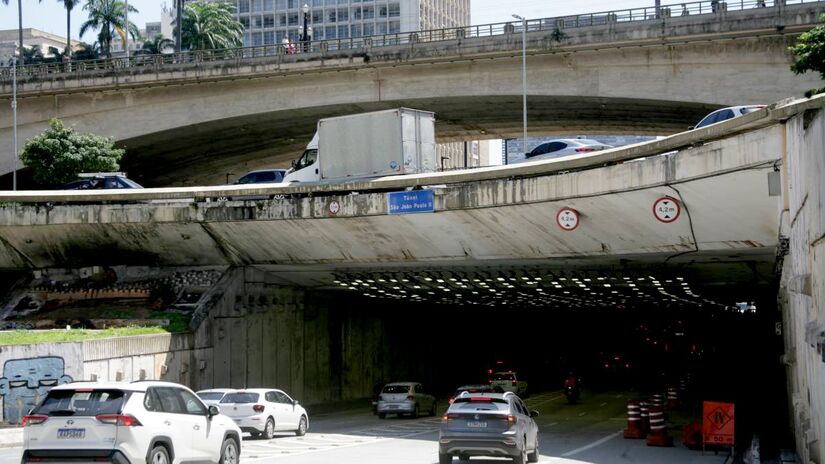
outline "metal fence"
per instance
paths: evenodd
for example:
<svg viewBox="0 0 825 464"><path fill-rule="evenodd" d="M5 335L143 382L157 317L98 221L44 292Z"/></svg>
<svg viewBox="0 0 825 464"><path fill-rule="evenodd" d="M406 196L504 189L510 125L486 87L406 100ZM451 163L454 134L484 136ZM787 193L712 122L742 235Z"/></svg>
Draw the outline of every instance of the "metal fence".
<svg viewBox="0 0 825 464"><path fill-rule="evenodd" d="M359 52L383 47L498 36L521 32L526 23L527 32L552 31L630 22L663 20L667 18L766 8L774 8L793 4L818 3L823 0L705 0L652 7L638 8L510 22L422 31L327 40L300 42L290 47L280 44L276 44L228 49L208 50L152 55L137 54L130 57L49 63L22 66L17 69L18 79L35 78L59 74L80 75L94 71L108 71L116 73L125 70L132 72L144 68L151 71L156 71L168 65L195 64L210 62L242 61L264 57L276 57L278 63L293 61L303 54L323 54L344 51ZM0 81L11 80L11 67L2 67L0 71Z"/></svg>

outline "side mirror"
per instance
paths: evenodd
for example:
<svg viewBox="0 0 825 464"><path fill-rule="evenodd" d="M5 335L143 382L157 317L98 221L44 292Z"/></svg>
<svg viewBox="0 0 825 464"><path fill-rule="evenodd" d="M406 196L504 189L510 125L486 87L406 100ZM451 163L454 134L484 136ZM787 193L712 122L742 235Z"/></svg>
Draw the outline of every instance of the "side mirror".
<svg viewBox="0 0 825 464"><path fill-rule="evenodd" d="M690 126L689 125L688 130L692 130L696 127L694 126Z"/></svg>
<svg viewBox="0 0 825 464"><path fill-rule="evenodd" d="M295 169L297 165L297 160L292 160L291 163L292 168Z"/></svg>
<svg viewBox="0 0 825 464"><path fill-rule="evenodd" d="M539 416L539 412L537 410L533 410L531 411L530 412L530 418Z"/></svg>
<svg viewBox="0 0 825 464"><path fill-rule="evenodd" d="M295 406L299 405L299 401L297 400L293 400L293 403L292 401L293 406Z"/></svg>
<svg viewBox="0 0 825 464"><path fill-rule="evenodd" d="M208 415L210 418L216 415L220 414L220 408L216 405L209 405L208 408Z"/></svg>

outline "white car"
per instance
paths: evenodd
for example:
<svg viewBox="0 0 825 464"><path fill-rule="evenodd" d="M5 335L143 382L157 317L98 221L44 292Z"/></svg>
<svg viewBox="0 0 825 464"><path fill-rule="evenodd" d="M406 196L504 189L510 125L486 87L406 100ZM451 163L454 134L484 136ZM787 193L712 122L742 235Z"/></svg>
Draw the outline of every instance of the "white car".
<svg viewBox="0 0 825 464"><path fill-rule="evenodd" d="M23 464L31 462L109 462L115 464L178 464L186 462L198 462L224 464L238 464L241 450L241 430L215 406L207 406L189 389L176 383L155 381L128 382L78 382L56 386L50 390L41 403L23 418Z"/></svg>
<svg viewBox="0 0 825 464"><path fill-rule="evenodd" d="M201 390L196 392L196 394L205 404L210 405L218 405L227 392L235 391L232 389L208 389L206 390Z"/></svg>
<svg viewBox="0 0 825 464"><path fill-rule="evenodd" d="M746 105L742 106L738 106L723 108L710 113L697 123L696 126L689 128L692 129L696 129L737 117L763 109L767 105Z"/></svg>
<svg viewBox="0 0 825 464"><path fill-rule="evenodd" d="M525 397L527 393L528 383L522 380L518 380L517 372L511 371L495 372L489 384L494 388L499 388L505 392L512 392L521 397Z"/></svg>
<svg viewBox="0 0 825 464"><path fill-rule="evenodd" d="M221 410L235 421L242 431L251 433L253 437L262 436L268 439L273 438L275 432L284 431L293 432L298 436L304 436L309 428L308 415L305 409L282 390L257 388L229 392L222 399L220 404Z"/></svg>
<svg viewBox="0 0 825 464"><path fill-rule="evenodd" d="M400 415L405 414L409 414L414 418L419 416L421 412L425 411L432 416L436 415L437 405L435 397L427 392L425 388L421 383L413 382L395 382L384 385L378 398L377 407L377 414L380 419L384 419L388 413L392 413Z"/></svg>
<svg viewBox="0 0 825 464"><path fill-rule="evenodd" d="M587 139L557 139L550 140L541 144L525 155L526 160L531 161L536 160L553 158L570 155L583 154L606 149L613 148L613 146L604 144L595 140Z"/></svg>

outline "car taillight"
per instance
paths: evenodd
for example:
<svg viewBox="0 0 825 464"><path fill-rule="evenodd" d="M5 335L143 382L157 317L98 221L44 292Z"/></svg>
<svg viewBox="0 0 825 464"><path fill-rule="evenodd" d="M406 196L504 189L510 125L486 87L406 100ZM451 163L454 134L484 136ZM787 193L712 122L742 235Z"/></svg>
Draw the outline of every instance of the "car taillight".
<svg viewBox="0 0 825 464"><path fill-rule="evenodd" d="M588 152L592 152L596 150L593 148L585 147L581 147L583 148L577 148L576 147L575 152L579 153Z"/></svg>
<svg viewBox="0 0 825 464"><path fill-rule="evenodd" d="M515 386L517 385L517 381L515 380L514 379L511 383L511 385Z"/></svg>
<svg viewBox="0 0 825 464"><path fill-rule="evenodd" d="M142 425L138 419L132 415L105 414L95 416L97 420L103 423L113 425L130 427Z"/></svg>
<svg viewBox="0 0 825 464"><path fill-rule="evenodd" d="M442 417L442 421L448 421L453 420L458 418L460 416L457 414L451 413L449 414L444 414Z"/></svg>
<svg viewBox="0 0 825 464"><path fill-rule="evenodd" d="M507 418L508 424L512 425L517 423L517 417L513 415L508 415Z"/></svg>
<svg viewBox="0 0 825 464"><path fill-rule="evenodd" d="M414 396L412 395L408 395L406 398L407 400L412 401L414 400Z"/></svg>
<svg viewBox="0 0 825 464"><path fill-rule="evenodd" d="M44 422L49 418L45 415L25 415L22 420L22 426L25 427L31 425L35 425L40 424Z"/></svg>
<svg viewBox="0 0 825 464"><path fill-rule="evenodd" d="M448 403L451 404L454 402L454 398L452 397L451 396L448 400Z"/></svg>
<svg viewBox="0 0 825 464"><path fill-rule="evenodd" d="M263 412L265 408L264 405L257 404L253 406L253 411L258 412L258 413Z"/></svg>

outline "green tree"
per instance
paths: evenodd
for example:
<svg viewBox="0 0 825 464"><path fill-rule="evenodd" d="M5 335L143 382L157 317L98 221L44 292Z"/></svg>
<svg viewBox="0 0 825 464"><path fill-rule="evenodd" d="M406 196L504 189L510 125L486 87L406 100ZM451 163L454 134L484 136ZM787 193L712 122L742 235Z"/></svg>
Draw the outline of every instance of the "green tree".
<svg viewBox="0 0 825 464"><path fill-rule="evenodd" d="M25 58L23 55L24 46L23 48L23 31L22 8L22 0L17 0L18 12L18 33L19 39L18 46L20 54L20 59L18 65L22 65L26 63ZM2 4L9 5L9 0L2 0Z"/></svg>
<svg viewBox="0 0 825 464"><path fill-rule="evenodd" d="M159 34L151 39L144 42L140 52L143 54L159 54L163 53L167 49L171 48L175 45L171 40L165 37L161 34Z"/></svg>
<svg viewBox="0 0 825 464"><path fill-rule="evenodd" d="M218 49L240 47L242 42L243 27L234 15L234 6L230 3L225 1L211 2L196 1L185 4L182 23L182 45L184 49L197 50Z"/></svg>
<svg viewBox="0 0 825 464"><path fill-rule="evenodd" d="M86 31L90 29L95 30L99 29L98 40L101 45L102 52L106 57L111 58L111 44L114 32L118 34L123 42L126 43L126 6L124 2L120 0L87 0L83 8L84 10L88 11L89 18L81 25L80 36L84 35ZM134 40L140 35L139 30L133 22L129 22L129 33ZM129 12L138 13L137 9L130 5Z"/></svg>
<svg viewBox="0 0 825 464"><path fill-rule="evenodd" d="M797 40L795 45L788 50L795 56L795 61L791 66L791 70L797 74L802 74L808 71L812 71L819 72L822 79L825 79L825 25L820 25L800 35ZM825 91L825 88L811 90L807 95ZM825 22L825 14L819 17L821 22Z"/></svg>
<svg viewBox="0 0 825 464"><path fill-rule="evenodd" d="M77 133L70 128L65 128L60 119L51 119L49 128L26 143L21 154L21 160L25 166L31 169L33 179L40 184L51 185L63 184L75 180L79 172L90 172L115 171L119 169L119 162L126 150L114 148L112 139L96 135Z"/></svg>
<svg viewBox="0 0 825 464"><path fill-rule="evenodd" d="M77 6L80 2L80 0L57 0L62 3L67 12L67 40L65 53L70 55L72 50L71 47L71 12L75 6Z"/></svg>
<svg viewBox="0 0 825 464"><path fill-rule="evenodd" d="M99 43L95 42L94 44L81 43L77 50L72 52L72 60L89 60L98 59L100 55L100 50Z"/></svg>

